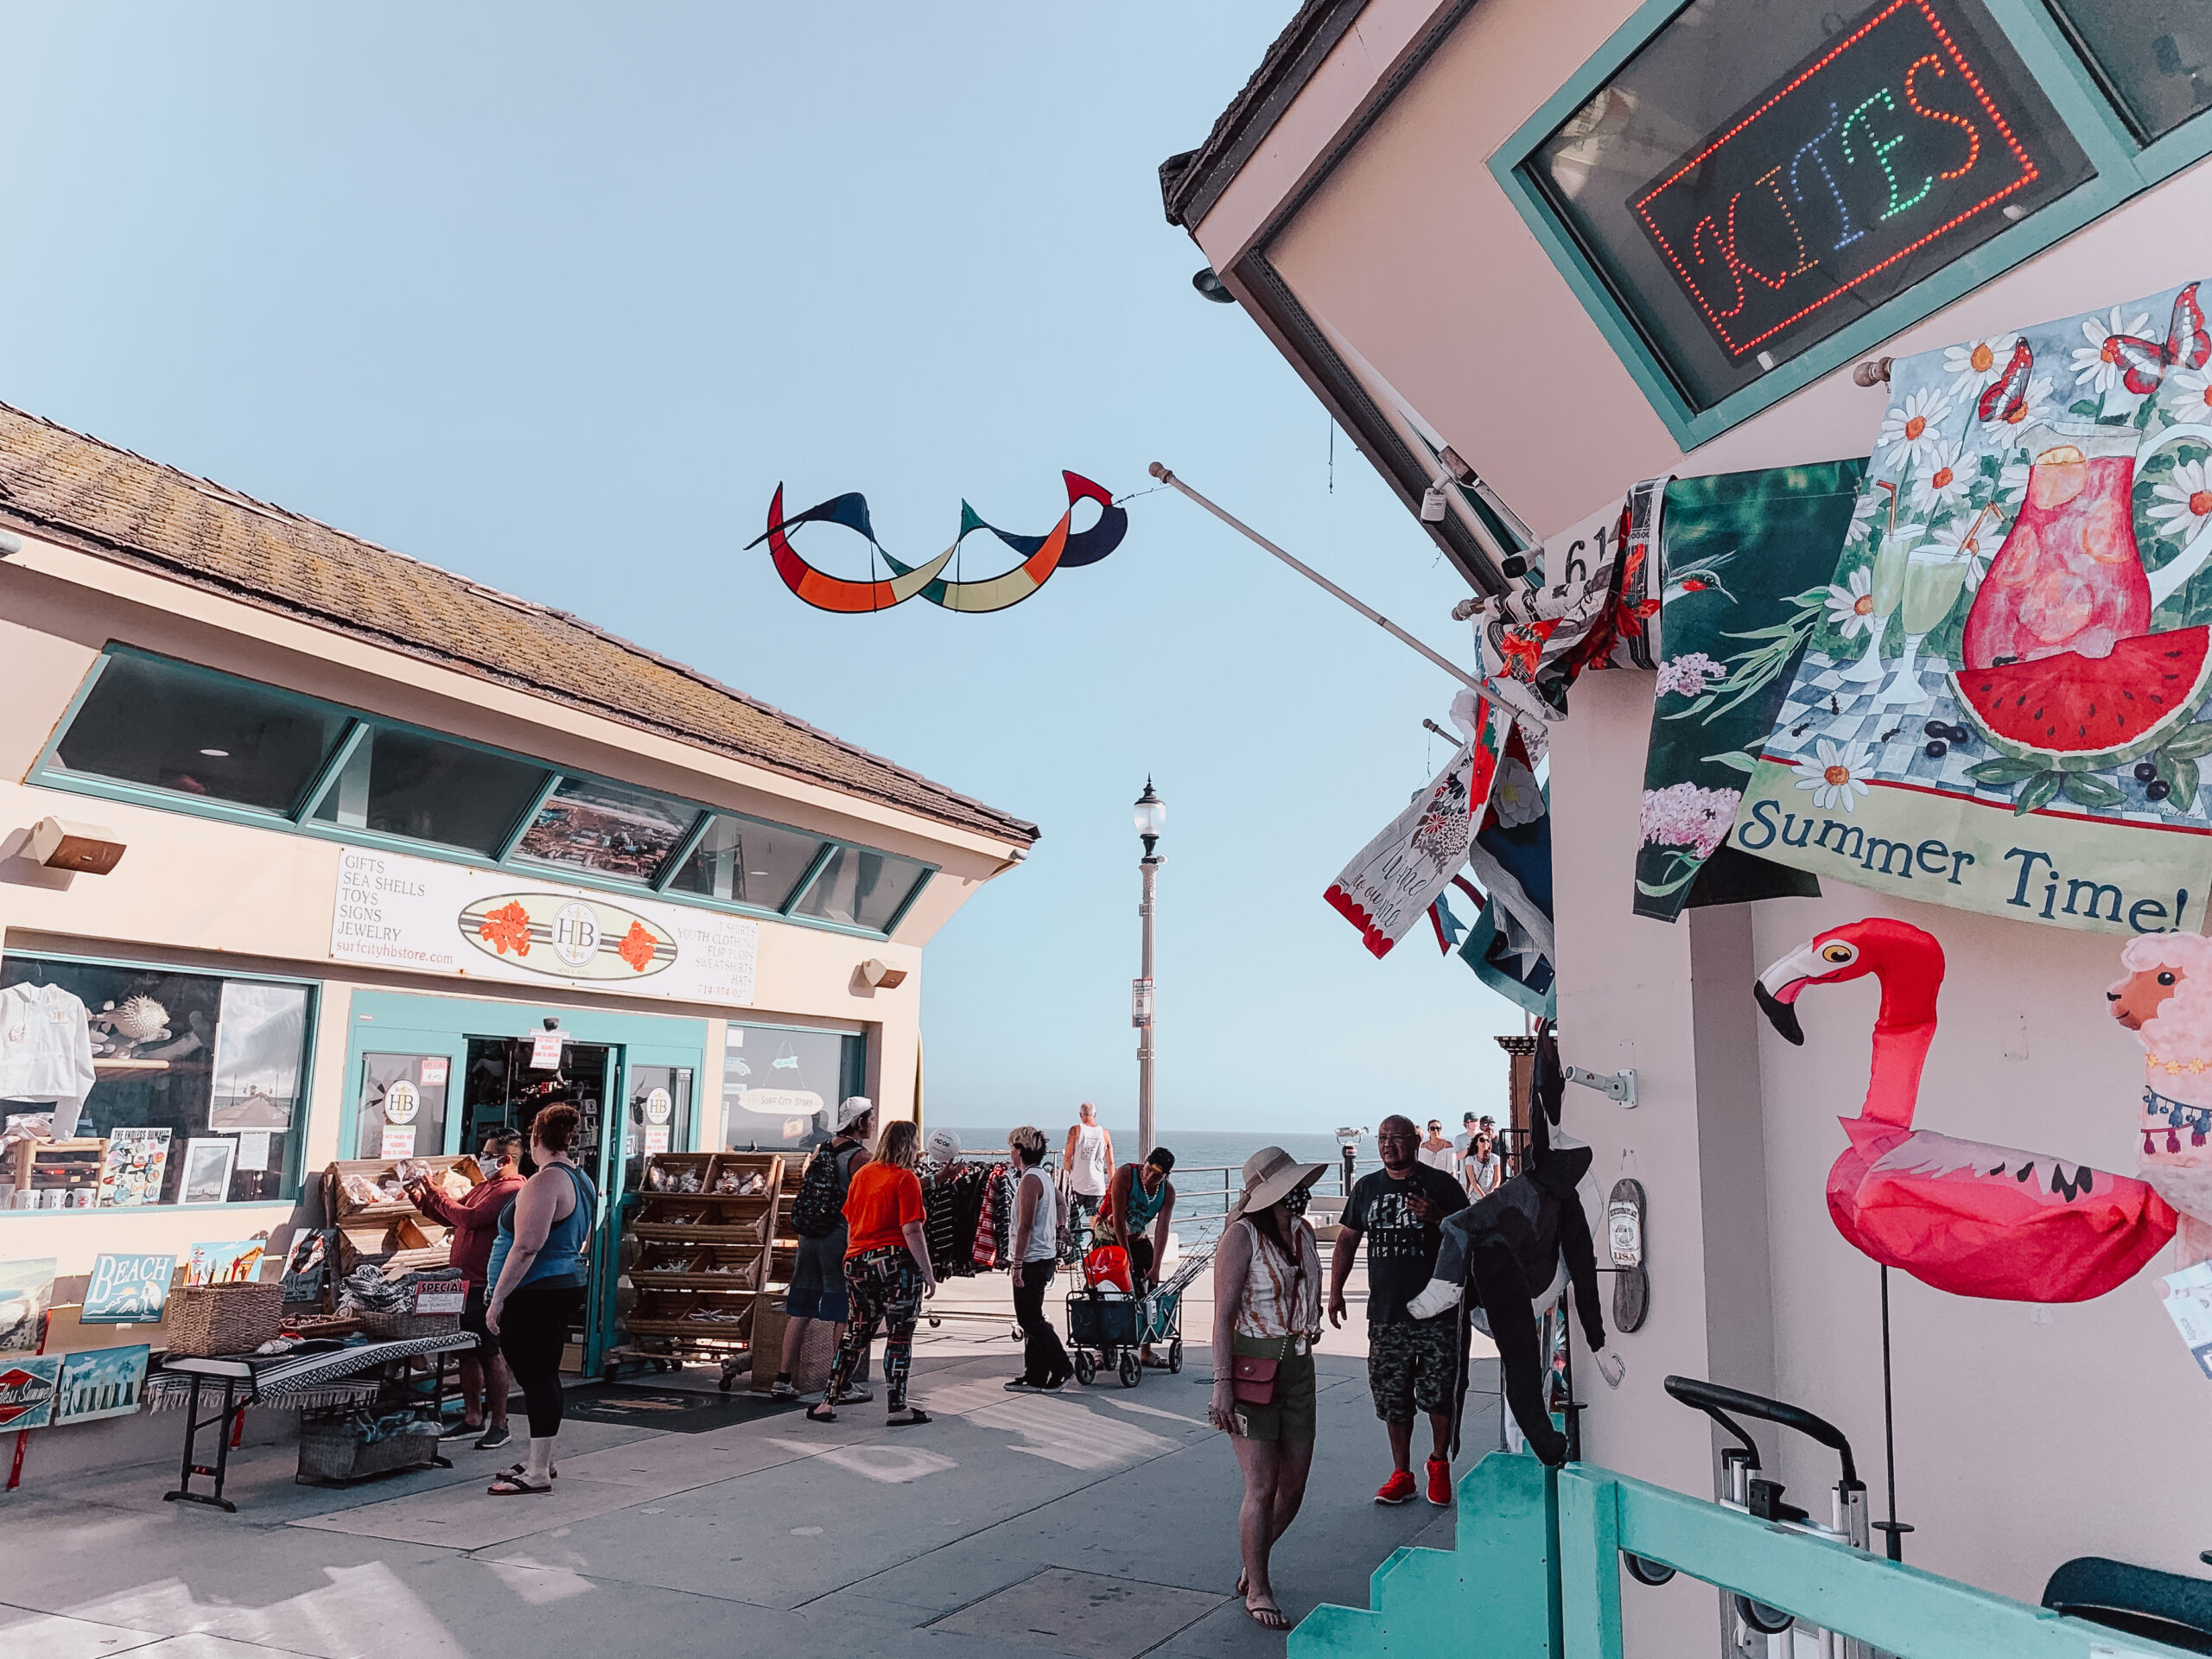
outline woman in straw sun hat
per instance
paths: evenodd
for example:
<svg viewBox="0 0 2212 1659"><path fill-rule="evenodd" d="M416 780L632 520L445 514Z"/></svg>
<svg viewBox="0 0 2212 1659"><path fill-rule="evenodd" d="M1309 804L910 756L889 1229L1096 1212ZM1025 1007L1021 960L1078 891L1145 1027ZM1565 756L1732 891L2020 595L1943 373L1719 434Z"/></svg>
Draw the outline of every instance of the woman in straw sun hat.
<svg viewBox="0 0 2212 1659"><path fill-rule="evenodd" d="M1312 1185L1328 1166L1300 1162L1280 1147L1268 1147L1253 1154L1244 1166L1243 1192L1231 1210L1217 1258L1212 1347L1214 1384L1209 1418L1230 1436L1244 1480L1239 1527L1243 1572L1236 1585L1249 1617L1268 1630L1287 1630L1290 1624L1276 1602L1269 1575L1269 1554L1300 1508L1313 1459L1316 1419L1315 1376L1312 1349L1321 1328L1320 1266L1314 1233L1304 1218ZM1247 1362L1241 1384L1236 1375L1240 1358Z"/></svg>

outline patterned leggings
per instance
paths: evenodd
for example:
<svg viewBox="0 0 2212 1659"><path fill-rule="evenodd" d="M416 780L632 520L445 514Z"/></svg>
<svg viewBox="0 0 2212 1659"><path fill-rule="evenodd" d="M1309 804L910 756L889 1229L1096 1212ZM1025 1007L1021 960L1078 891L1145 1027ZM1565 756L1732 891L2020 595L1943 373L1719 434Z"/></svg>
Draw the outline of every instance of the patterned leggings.
<svg viewBox="0 0 2212 1659"><path fill-rule="evenodd" d="M921 1299L921 1272L905 1244L869 1250L847 1258L844 1268L850 1306L849 1317L830 1382L829 1398L833 1404L864 1360L880 1323L887 1330L884 1364L887 1412L904 1410L912 1338Z"/></svg>

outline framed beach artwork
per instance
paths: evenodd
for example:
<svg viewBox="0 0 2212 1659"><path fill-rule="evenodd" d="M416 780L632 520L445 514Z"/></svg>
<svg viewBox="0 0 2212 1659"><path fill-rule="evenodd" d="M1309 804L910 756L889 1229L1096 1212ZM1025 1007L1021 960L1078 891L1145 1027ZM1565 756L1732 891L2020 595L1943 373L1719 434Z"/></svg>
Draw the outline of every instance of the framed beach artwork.
<svg viewBox="0 0 2212 1659"><path fill-rule="evenodd" d="M238 1149L236 1139L226 1136L195 1137L187 1141L182 1175L177 1201L183 1205L206 1205L226 1203Z"/></svg>
<svg viewBox="0 0 2212 1659"><path fill-rule="evenodd" d="M56 1257L0 1262L0 1354L34 1352L41 1344L42 1319L49 1306L57 1266Z"/></svg>
<svg viewBox="0 0 2212 1659"><path fill-rule="evenodd" d="M194 1243L192 1247L185 1284L188 1286L222 1285L254 1282L266 1248L264 1239L230 1242Z"/></svg>
<svg viewBox="0 0 2212 1659"><path fill-rule="evenodd" d="M0 1429L45 1428L52 1423L62 1355L42 1356L16 1355L0 1360Z"/></svg>
<svg viewBox="0 0 2212 1659"><path fill-rule="evenodd" d="M175 1265L174 1254L102 1254L95 1257L79 1318L79 1325L160 1322L162 1319Z"/></svg>
<svg viewBox="0 0 2212 1659"><path fill-rule="evenodd" d="M70 1353L62 1357L51 1422L56 1426L109 1417L136 1414L141 1407L150 1351L148 1344Z"/></svg>

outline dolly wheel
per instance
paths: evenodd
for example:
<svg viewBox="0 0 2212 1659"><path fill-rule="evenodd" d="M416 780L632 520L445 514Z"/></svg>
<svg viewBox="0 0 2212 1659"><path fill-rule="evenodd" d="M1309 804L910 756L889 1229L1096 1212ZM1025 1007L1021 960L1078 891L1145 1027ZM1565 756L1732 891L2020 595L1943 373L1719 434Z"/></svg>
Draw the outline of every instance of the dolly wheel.
<svg viewBox="0 0 2212 1659"><path fill-rule="evenodd" d="M1170 1342L1167 1360L1167 1368L1171 1375L1179 1373L1182 1368L1183 1357L1183 1342L1179 1337Z"/></svg>
<svg viewBox="0 0 2212 1659"><path fill-rule="evenodd" d="M1096 1370L1095 1362L1088 1351L1078 1349L1073 1357L1076 1377L1079 1384L1088 1386L1095 1380Z"/></svg>
<svg viewBox="0 0 2212 1659"><path fill-rule="evenodd" d="M1136 1353L1134 1350L1125 1350L1121 1356L1118 1370L1121 1383L1126 1389L1133 1389L1138 1385L1141 1376L1141 1367Z"/></svg>

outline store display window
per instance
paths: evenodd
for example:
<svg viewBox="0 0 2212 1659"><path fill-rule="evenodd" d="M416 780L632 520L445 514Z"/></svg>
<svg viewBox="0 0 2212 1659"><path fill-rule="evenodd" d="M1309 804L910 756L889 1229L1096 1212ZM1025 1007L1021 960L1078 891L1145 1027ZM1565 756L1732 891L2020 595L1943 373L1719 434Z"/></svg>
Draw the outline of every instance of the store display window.
<svg viewBox="0 0 2212 1659"><path fill-rule="evenodd" d="M394 1160L444 1154L446 1148L446 1126L450 1065L448 1056L371 1052L363 1055L353 1158L359 1160Z"/></svg>
<svg viewBox="0 0 2212 1659"><path fill-rule="evenodd" d="M815 864L826 845L822 838L800 831L718 814L709 822L695 849L666 886L671 893L687 893L781 911L793 891Z"/></svg>
<svg viewBox="0 0 2212 1659"><path fill-rule="evenodd" d="M840 845L792 908L792 913L878 931L888 932L929 873L927 867L908 859Z"/></svg>
<svg viewBox="0 0 2212 1659"><path fill-rule="evenodd" d="M339 827L359 829L497 856L544 787L549 773L531 763L400 728L371 725L363 729L312 814L314 821Z"/></svg>
<svg viewBox="0 0 2212 1659"><path fill-rule="evenodd" d="M344 713L277 689L155 658L118 653L106 658L56 748L55 760L71 772L283 814L294 810L349 722Z"/></svg>
<svg viewBox="0 0 2212 1659"><path fill-rule="evenodd" d="M623 1191L640 1191L644 1160L667 1152L692 1150L691 1125L694 1071L689 1066L635 1063L628 1068L626 1111L624 1135Z"/></svg>
<svg viewBox="0 0 2212 1659"><path fill-rule="evenodd" d="M139 965L114 964L10 953L0 960L0 1007L9 1015L2 1036L39 1029L69 1052L28 1055L15 1041L0 1049L0 1088L24 1094L0 1105L6 1116L51 1112L66 1138L52 1160L36 1145L0 1166L0 1202L13 1209L270 1202L295 1196L296 1160L305 1128L308 1046L315 998L309 985ZM60 1159L82 1148L98 1175L62 1187ZM60 1100L54 1085L79 1065L90 1085L80 1099Z"/></svg>
<svg viewBox="0 0 2212 1659"><path fill-rule="evenodd" d="M2113 5L2107 0L2050 0L2051 8L2126 117L2139 141L2147 143L2172 130L2212 105L2212 17L2200 0L2138 0L2127 5Z"/></svg>
<svg viewBox="0 0 2212 1659"><path fill-rule="evenodd" d="M865 1092L866 1040L861 1035L810 1029L732 1023L726 1029L722 1095L725 1145L735 1150L804 1150L830 1138L836 1103L848 1096Z"/></svg>
<svg viewBox="0 0 2212 1659"><path fill-rule="evenodd" d="M531 861L582 869L618 880L650 884L690 836L701 814L698 808L652 791L592 779L566 777L541 806L516 849L516 856Z"/></svg>

